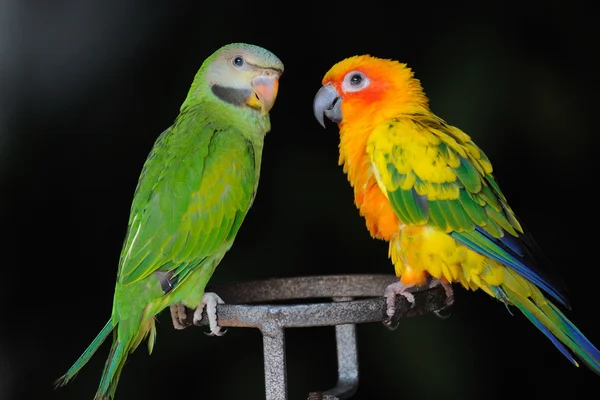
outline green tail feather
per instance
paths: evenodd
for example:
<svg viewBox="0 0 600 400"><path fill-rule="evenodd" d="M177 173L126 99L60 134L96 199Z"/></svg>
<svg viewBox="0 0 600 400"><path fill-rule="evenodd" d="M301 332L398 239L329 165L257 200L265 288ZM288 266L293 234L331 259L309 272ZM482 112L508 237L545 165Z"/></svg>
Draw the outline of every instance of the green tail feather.
<svg viewBox="0 0 600 400"><path fill-rule="evenodd" d="M536 304L530 299L503 286L494 288L498 297L506 302L508 300L521 310L526 317L547 336L566 358L570 360L574 365L579 366L571 354L565 347L569 349L594 372L600 375L600 352L581 332L555 305L548 301L541 304Z"/></svg>
<svg viewBox="0 0 600 400"><path fill-rule="evenodd" d="M110 319L104 327L84 352L73 365L64 375L57 379L54 383L55 388L66 385L70 380L74 378L81 368L88 362L105 340L114 328L111 320Z"/></svg>
<svg viewBox="0 0 600 400"><path fill-rule="evenodd" d="M108 400L113 399L116 391L118 381L123 367L132 344L132 340L122 340L115 335L111 349L103 370L102 377L99 386L95 395L94 400Z"/></svg>

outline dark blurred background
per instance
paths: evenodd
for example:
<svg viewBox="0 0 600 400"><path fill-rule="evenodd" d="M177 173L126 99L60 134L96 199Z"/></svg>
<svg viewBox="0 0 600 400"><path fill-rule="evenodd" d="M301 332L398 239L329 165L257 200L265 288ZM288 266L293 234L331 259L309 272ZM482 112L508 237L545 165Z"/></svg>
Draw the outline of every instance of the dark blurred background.
<svg viewBox="0 0 600 400"><path fill-rule="evenodd" d="M143 162L158 135L171 124L203 59L228 42L241 41L264 46L279 56L286 65L265 148L260 190L235 244L213 276L215 282L320 274L393 273L385 243L371 239L353 204L352 191L338 163L337 128L322 129L312 115L312 100L326 71L341 58L363 53L401 60L413 67L438 115L469 133L491 158L504 194L563 276L574 310L568 314L594 343L600 346L597 246L598 124L597 19L591 5L576 1L503 2L499 5L416 2L336 2L303 3L172 1L3 1L0 10L0 221L2 232L2 253L0 343L0 399L92 399L109 347L106 343L71 384L54 392L51 383L74 362L110 317L115 276L132 196ZM358 326L361 387L354 399L412 399L589 398L588 391L596 393L600 378L584 367L575 369L516 309L512 317L503 305L481 292L468 292L458 286L451 318L443 320L430 315L403 320L394 333L377 323ZM116 399L264 399L261 335L256 329L231 329L223 338L207 338L200 329L173 330L167 310L159 316L158 339L151 357L143 345L130 358L122 374ZM289 400L304 399L309 391L324 390L336 384L336 366L333 328L287 330Z"/></svg>

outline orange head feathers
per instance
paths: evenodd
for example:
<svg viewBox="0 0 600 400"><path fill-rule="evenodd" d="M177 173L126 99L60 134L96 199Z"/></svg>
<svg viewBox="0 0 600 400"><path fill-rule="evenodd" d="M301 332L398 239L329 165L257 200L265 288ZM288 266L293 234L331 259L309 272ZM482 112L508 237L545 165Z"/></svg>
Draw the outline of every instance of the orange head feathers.
<svg viewBox="0 0 600 400"><path fill-rule="evenodd" d="M356 117L367 120L355 121L368 126L386 119L394 117L400 113L411 113L428 110L428 100L423 91L419 80L414 78L412 70L404 64L394 60L378 58L368 55L360 55L344 59L333 66L325 75L322 81L323 86L316 96L313 104L315 115L321 124L325 125L323 115L335 122L345 124L349 118ZM354 113L353 110L362 110Z"/></svg>
<svg viewBox="0 0 600 400"><path fill-rule="evenodd" d="M403 64L393 60L378 58L368 55L359 55L342 60L333 66L325 75L322 81L323 85L316 95L313 104L315 117L325 127L324 116L339 124L340 140L340 156L339 161L355 191L355 203L366 220L367 226L372 236L387 240L399 231L399 220L384 194L379 188L366 152L367 141L374 127L383 122L400 116L406 113L429 113L426 97L418 80L414 78L412 70Z"/></svg>

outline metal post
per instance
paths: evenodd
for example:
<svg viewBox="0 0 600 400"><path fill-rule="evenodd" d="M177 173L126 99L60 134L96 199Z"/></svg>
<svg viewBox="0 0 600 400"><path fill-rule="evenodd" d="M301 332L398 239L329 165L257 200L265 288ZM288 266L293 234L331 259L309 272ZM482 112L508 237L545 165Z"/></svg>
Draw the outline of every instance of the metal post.
<svg viewBox="0 0 600 400"><path fill-rule="evenodd" d="M310 393L310 400L347 400L357 392L359 379L356 334L356 324L363 323L380 322L387 318L387 303L382 295L386 286L398 281L395 275L331 275L273 279L249 282L238 282L209 287L207 291L218 293L225 303L217 305L218 326L225 327L259 328L263 336L263 344L266 400L287 400L287 384L284 328L335 326L338 364L338 381L336 387L327 391ZM442 286L414 290L415 304L411 305L402 297L396 298L396 314L394 319L420 315L447 307L447 294ZM280 305L268 304L276 300L312 299L335 300L304 304ZM199 325L207 325L208 318L205 311ZM187 309L188 321L193 319L193 310Z"/></svg>
<svg viewBox="0 0 600 400"><path fill-rule="evenodd" d="M341 400L348 399L354 395L358 388L359 366L358 361L356 337L356 326L353 324L336 325L337 358L338 360L338 383L333 389L329 390L324 393L326 395L334 396Z"/></svg>
<svg viewBox="0 0 600 400"><path fill-rule="evenodd" d="M263 336L263 348L264 360L266 400L287 400L287 379L285 349L285 336L284 329L272 324L265 324L260 329Z"/></svg>

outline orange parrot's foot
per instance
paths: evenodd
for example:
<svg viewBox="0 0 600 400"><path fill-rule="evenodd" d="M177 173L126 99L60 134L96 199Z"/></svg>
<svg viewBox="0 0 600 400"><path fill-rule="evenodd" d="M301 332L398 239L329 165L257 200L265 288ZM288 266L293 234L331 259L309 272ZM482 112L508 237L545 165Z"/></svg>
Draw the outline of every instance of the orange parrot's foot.
<svg viewBox="0 0 600 400"><path fill-rule="evenodd" d="M411 306L411 308L415 306L415 300L414 296L410 291L411 286L405 284L400 281L394 283L389 285L385 288L384 295L386 299L387 307L386 313L388 317L383 322L384 325L390 329L396 329L398 322L398 316L396 316L396 296L400 296L405 298Z"/></svg>
<svg viewBox="0 0 600 400"><path fill-rule="evenodd" d="M203 317L202 315L205 308L208 319L210 331L206 335L213 336L221 336L225 334L227 330L221 330L217 323L216 308L217 304L224 304L224 301L215 293L209 292L205 292L202 298L202 303L196 308L194 313L193 320L194 325L200 325L200 322Z"/></svg>
<svg viewBox="0 0 600 400"><path fill-rule="evenodd" d="M173 325L175 329L180 330L184 329L190 325L191 323L187 320L187 316L185 308L182 303L178 303L170 305L170 309L172 321Z"/></svg>
<svg viewBox="0 0 600 400"><path fill-rule="evenodd" d="M445 310L450 307L454 302L454 295L452 285L445 280L436 279L432 278L428 285L429 288L433 288L441 285L444 288L446 296L446 301L445 305L440 309L433 312L440 318L449 318L450 314L445 315L441 313L444 309Z"/></svg>

